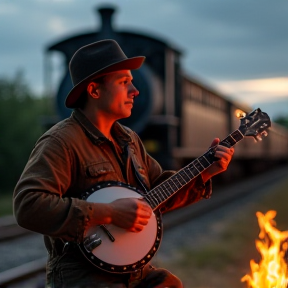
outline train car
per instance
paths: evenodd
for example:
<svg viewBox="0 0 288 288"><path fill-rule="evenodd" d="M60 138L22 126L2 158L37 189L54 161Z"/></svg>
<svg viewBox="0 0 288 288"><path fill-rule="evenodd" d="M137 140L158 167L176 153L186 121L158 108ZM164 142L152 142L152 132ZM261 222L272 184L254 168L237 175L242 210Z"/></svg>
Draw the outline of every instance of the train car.
<svg viewBox="0 0 288 288"><path fill-rule="evenodd" d="M58 42L47 46L46 52L47 56L56 51L62 53L66 69L55 94L55 105L59 120L68 117L72 111L64 107L64 99L72 87L67 65L75 51L82 46L106 38L116 39L128 57L139 55L146 56L145 64L138 70L133 71L135 85L140 91L140 96L136 99L132 114L128 119L121 120L122 124L127 125L139 134L148 152L159 161L165 169L177 169L203 154L209 146L213 138L218 137L222 139L238 128L240 124L239 119L235 117L235 111L240 110L248 113L253 109L243 103L239 103L228 98L199 80L186 74L181 68L181 50L167 41L146 34L127 31L119 31L115 29L112 20L115 9L110 7L105 7L96 10L100 15L102 25L98 31L90 31L68 37ZM264 167L268 168L280 163L288 163L288 130L272 122L272 127L269 131L269 136L259 143L255 144L253 138L244 138L237 146L230 174L226 173L225 177L247 175L253 171L261 171Z"/></svg>
<svg viewBox="0 0 288 288"><path fill-rule="evenodd" d="M241 121L236 115L238 111L242 111L247 114L253 110L250 106L227 98L207 85L183 73L182 76L182 92L181 133L180 145L173 148L173 155L180 167L185 165L192 161L196 158L205 153L212 139L216 137L223 139L240 127ZM229 171L219 176L220 181L244 177L263 171L288 162L288 130L276 123L272 123L272 127L268 129L268 137L263 136L261 140L256 141L253 137L246 137L236 145L234 158L229 168Z"/></svg>

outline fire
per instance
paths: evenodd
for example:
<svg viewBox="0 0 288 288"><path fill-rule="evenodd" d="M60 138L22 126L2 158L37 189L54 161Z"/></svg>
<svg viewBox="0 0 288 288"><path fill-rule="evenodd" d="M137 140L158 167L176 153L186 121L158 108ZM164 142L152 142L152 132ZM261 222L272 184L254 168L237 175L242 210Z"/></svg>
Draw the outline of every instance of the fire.
<svg viewBox="0 0 288 288"><path fill-rule="evenodd" d="M266 213L265 215L260 212L256 213L260 229L259 238L262 240L256 240L256 247L262 257L258 265L253 259L250 261L251 275L246 275L242 277L241 282L247 282L247 288L288 288L288 275L287 262L285 261L287 248L288 248L288 231L281 232L275 228L276 223L273 219L275 218L277 212L272 210Z"/></svg>

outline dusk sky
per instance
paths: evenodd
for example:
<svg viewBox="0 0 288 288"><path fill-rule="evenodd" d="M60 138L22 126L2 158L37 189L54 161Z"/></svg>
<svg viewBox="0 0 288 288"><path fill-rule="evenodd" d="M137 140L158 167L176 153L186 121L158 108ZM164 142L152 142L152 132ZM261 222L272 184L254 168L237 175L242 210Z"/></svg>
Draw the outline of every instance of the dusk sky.
<svg viewBox="0 0 288 288"><path fill-rule="evenodd" d="M114 17L114 29L143 33L158 37L165 41L169 41L183 52L182 65L187 74L193 76L228 97L255 107L260 107L272 117L288 113L288 0L268 0L129 0L109 0L105 1L91 0L80 1L74 0L0 0L1 31L0 54L0 77L14 77L17 71L22 70L29 85L38 93L43 93L44 87L44 49L49 45L67 37L99 29L100 17L96 14L95 9L107 5L113 5L118 9Z"/></svg>

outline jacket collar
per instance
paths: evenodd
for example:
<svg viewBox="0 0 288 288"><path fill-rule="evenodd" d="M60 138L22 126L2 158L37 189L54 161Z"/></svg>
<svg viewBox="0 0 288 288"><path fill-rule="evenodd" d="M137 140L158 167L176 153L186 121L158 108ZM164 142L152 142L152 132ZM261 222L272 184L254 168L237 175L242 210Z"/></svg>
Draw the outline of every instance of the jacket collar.
<svg viewBox="0 0 288 288"><path fill-rule="evenodd" d="M101 132L101 131L94 126L90 121L79 109L75 109L72 113L71 117L75 119L82 127L87 135L95 144L99 144L102 142L109 141ZM130 137L131 130L128 128L122 125L118 122L115 122L112 127L112 131L111 132L120 145L124 147L127 143L132 142L133 142L131 136Z"/></svg>

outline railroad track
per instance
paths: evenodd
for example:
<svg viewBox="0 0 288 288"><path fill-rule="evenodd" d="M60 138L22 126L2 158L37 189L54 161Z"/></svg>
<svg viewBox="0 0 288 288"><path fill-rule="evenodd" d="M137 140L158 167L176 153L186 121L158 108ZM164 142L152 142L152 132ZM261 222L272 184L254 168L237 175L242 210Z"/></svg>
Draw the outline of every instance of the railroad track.
<svg viewBox="0 0 288 288"><path fill-rule="evenodd" d="M17 225L15 218L11 215L10 215L8 216L7 216L0 218L0 242L6 241L29 234L31 231L25 229Z"/></svg>
<svg viewBox="0 0 288 288"><path fill-rule="evenodd" d="M262 192L264 188L269 191L269 189L272 190L274 186L288 177L288 167L287 166L277 169L244 181L235 185L214 191L213 197L209 200L203 200L191 206L165 214L163 218L164 231L171 229L182 224L191 219L199 217L211 212L216 209L220 209L224 206L240 198L249 197ZM24 283L30 280L27 288L44 288L45 267L46 257L45 257L20 266L0 273L0 288L14 288L19 287L24 288ZM15 225L15 220L6 218L6 220L7 231L16 229L14 232L7 232L6 236L2 237L2 233L0 233L0 241L5 241L9 239L20 237L26 235L31 232L21 228L16 232L17 228L10 228ZM0 227L0 231L5 231L2 226ZM0 220L0 226L4 222ZM30 286L32 282L34 286ZM10 225L7 224L10 220ZM16 285L20 282L19 286ZM7 227L12 226L8 229Z"/></svg>

